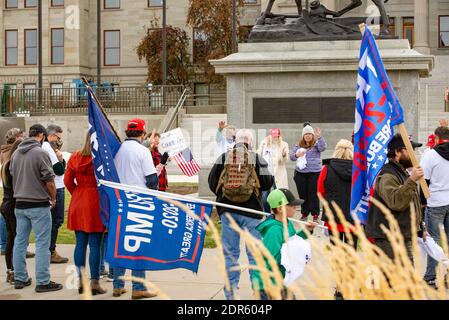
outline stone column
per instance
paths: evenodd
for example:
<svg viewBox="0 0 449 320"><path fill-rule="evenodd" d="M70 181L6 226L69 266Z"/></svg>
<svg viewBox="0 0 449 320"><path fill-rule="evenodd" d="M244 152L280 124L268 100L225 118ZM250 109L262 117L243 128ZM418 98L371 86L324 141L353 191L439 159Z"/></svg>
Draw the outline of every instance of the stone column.
<svg viewBox="0 0 449 320"><path fill-rule="evenodd" d="M419 52L424 54L428 54L430 53L428 36L429 32L429 24L428 20L429 10L429 4L428 0L414 0L414 37L415 35L414 44L414 49Z"/></svg>

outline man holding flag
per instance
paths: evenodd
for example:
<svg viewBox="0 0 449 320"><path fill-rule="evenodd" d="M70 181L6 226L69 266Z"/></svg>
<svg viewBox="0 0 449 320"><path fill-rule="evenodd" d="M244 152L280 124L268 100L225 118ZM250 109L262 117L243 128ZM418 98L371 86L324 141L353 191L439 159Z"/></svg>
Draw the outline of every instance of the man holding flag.
<svg viewBox="0 0 449 320"><path fill-rule="evenodd" d="M394 136L388 147L388 152L387 156L390 161L384 166L376 180L374 198L384 204L392 213L397 220L406 245L407 253L411 261L413 261L412 236L418 236L412 234L411 215L411 202L417 215L417 230L420 230L422 219L421 215L420 198L417 184L418 180L424 176L424 170L420 167L413 168L410 157L400 134ZM367 236L374 238L375 243L390 259L394 259L394 253L391 245L387 237L380 227L382 225L388 227L388 222L385 216L377 206L371 204L366 227ZM419 147L423 145L412 142L413 147ZM407 169L412 169L409 175Z"/></svg>
<svg viewBox="0 0 449 320"><path fill-rule="evenodd" d="M142 145L142 143L146 134L145 121L141 119L135 119L128 122L126 133L127 138L122 144L114 159L114 163L121 183L138 187L158 190L158 178L156 169L154 165L150 150ZM124 288L125 282L119 278L125 275L125 269L116 267L114 270L114 288L113 293L114 297L119 297L127 291ZM132 299L154 298L156 294L148 292L144 284L133 281L133 286ZM141 270L132 270L132 277L145 279L145 271Z"/></svg>
<svg viewBox="0 0 449 320"><path fill-rule="evenodd" d="M384 215L369 202L372 195L388 207L403 228L403 232L407 242L411 239L410 230L410 202L413 201L418 215L420 213L418 191L416 183L423 175L421 168L414 168L410 177L406 170L413 167L410 157L413 150L406 150L406 144L403 140L404 134L394 136L393 126L403 126L404 120L403 110L398 98L390 82L378 50L374 37L369 28L364 28L362 41L357 83L356 108L354 138L354 157L351 200L351 214L359 219L366 227L367 235L375 239L377 245L383 249L390 258L393 254L390 244L379 226L383 224L388 227ZM390 164L385 165L388 159Z"/></svg>

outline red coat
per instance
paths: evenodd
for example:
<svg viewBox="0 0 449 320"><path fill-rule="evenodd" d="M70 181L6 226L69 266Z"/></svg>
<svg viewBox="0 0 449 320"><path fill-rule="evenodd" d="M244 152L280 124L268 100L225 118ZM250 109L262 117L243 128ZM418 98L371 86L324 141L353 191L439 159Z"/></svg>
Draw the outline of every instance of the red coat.
<svg viewBox="0 0 449 320"><path fill-rule="evenodd" d="M100 217L100 203L98 190L94 172L94 167L92 157L86 156L81 156L79 152L75 152L70 158L68 162L64 178L65 185L72 196L68 212L68 229L75 231L82 231L88 233L100 233L106 231Z"/></svg>

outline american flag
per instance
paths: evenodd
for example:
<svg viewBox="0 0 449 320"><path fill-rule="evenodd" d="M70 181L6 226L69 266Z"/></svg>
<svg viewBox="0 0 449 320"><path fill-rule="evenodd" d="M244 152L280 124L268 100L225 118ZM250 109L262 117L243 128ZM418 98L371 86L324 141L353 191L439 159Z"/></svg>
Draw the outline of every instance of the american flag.
<svg viewBox="0 0 449 320"><path fill-rule="evenodd" d="M195 175L200 171L200 167L193 158L193 156L189 148L187 148L175 156L174 158L176 162L182 171L186 176L191 177Z"/></svg>

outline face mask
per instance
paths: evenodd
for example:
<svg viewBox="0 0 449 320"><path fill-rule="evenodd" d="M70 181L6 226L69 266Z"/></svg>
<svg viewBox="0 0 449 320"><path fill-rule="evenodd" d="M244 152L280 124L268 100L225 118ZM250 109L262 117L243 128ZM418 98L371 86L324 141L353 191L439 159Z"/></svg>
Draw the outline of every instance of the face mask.
<svg viewBox="0 0 449 320"><path fill-rule="evenodd" d="M61 150L63 145L63 141L59 139L55 141L52 141L50 144L53 149Z"/></svg>

